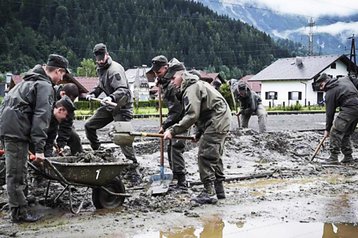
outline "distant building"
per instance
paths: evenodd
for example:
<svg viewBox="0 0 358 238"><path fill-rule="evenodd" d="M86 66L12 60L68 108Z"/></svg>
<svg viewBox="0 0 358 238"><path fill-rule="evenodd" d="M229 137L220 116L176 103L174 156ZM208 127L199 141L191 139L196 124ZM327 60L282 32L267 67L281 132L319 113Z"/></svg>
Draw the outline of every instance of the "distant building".
<svg viewBox="0 0 358 238"><path fill-rule="evenodd" d="M150 100L150 96L149 91L150 87L153 86L154 82L152 83L149 82L146 76L146 72L150 69L145 66L143 66L133 69L129 69L125 72L130 86L130 88L133 93L135 100L141 101L145 101Z"/></svg>
<svg viewBox="0 0 358 238"><path fill-rule="evenodd" d="M314 90L312 84L323 72L337 78L348 75L348 71L349 67L358 67L344 55L327 55L325 56L314 56L290 58L285 58L279 59L252 77L249 82L261 81L261 96L263 105L268 106L286 105L287 106L294 104L298 102L302 105L313 105L322 102L324 92Z"/></svg>

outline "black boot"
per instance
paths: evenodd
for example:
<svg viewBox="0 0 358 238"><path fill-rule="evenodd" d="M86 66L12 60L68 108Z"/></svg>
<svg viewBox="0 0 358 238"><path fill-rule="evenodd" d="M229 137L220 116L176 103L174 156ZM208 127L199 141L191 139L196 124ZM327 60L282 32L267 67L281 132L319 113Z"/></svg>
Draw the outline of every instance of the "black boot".
<svg viewBox="0 0 358 238"><path fill-rule="evenodd" d="M221 181L215 180L214 184L216 193L218 199L225 199L226 197L224 188L223 183L223 181Z"/></svg>
<svg viewBox="0 0 358 238"><path fill-rule="evenodd" d="M177 181L176 188L181 189L187 189L188 187L188 185L186 179L185 174L178 174L177 177Z"/></svg>
<svg viewBox="0 0 358 238"><path fill-rule="evenodd" d="M23 207L14 207L12 208L11 209L11 221L15 223L26 222L35 222L42 218L38 215L32 214L25 208Z"/></svg>
<svg viewBox="0 0 358 238"><path fill-rule="evenodd" d="M345 155L342 161L340 162L345 164L352 163L354 162L354 160L351 154L349 155Z"/></svg>
<svg viewBox="0 0 358 238"><path fill-rule="evenodd" d="M206 182L208 183L204 183L204 190L197 196L191 199L191 201L192 201L199 204L216 204L218 200L216 197L216 195L214 187L213 182Z"/></svg>

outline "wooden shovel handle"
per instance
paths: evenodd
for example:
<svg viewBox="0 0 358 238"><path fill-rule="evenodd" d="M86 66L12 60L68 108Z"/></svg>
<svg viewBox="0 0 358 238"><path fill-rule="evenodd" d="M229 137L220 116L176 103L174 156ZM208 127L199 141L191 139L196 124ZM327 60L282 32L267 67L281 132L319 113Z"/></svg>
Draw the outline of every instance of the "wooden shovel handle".
<svg viewBox="0 0 358 238"><path fill-rule="evenodd" d="M324 142L327 137L326 134L321 140L317 147L316 148L310 160L311 161L313 160L319 151Z"/></svg>
<svg viewBox="0 0 358 238"><path fill-rule="evenodd" d="M163 138L164 136L164 134L154 133L138 132L130 132L130 135L133 136L137 136L150 137L154 137ZM190 140L194 140L194 136L188 136L176 135L172 138L181 139Z"/></svg>

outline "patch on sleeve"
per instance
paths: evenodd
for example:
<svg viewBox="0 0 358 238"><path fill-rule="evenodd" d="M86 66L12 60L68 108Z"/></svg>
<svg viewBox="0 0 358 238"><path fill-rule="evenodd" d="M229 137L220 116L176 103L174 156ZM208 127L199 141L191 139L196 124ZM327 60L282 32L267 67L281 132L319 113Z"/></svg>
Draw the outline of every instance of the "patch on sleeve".
<svg viewBox="0 0 358 238"><path fill-rule="evenodd" d="M183 100L185 108L189 103L189 100L187 96L185 96Z"/></svg>

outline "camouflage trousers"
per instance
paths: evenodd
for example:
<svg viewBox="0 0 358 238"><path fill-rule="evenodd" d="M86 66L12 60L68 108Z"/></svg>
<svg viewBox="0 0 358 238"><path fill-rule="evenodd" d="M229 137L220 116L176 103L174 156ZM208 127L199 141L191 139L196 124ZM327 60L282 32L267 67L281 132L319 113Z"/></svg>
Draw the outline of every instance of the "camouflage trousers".
<svg viewBox="0 0 358 238"><path fill-rule="evenodd" d="M330 147L331 157L337 158L341 151L345 156L351 156L352 152L352 147L350 138L356 127L358 122L358 113L357 111L357 115L351 114L346 113L342 111L338 115L334 121L333 125L330 132Z"/></svg>
<svg viewBox="0 0 358 238"><path fill-rule="evenodd" d="M257 110L255 114L256 114L258 118L259 132L262 133L266 131L267 117L267 113L265 107L261 104L259 104ZM241 117L241 123L243 128L248 128L249 121L252 115L250 114L242 114Z"/></svg>
<svg viewBox="0 0 358 238"><path fill-rule="evenodd" d="M225 140L227 136L226 133L218 134L220 133L204 133L201 137L199 141L198 162L200 177L201 180L204 184L216 181L222 181L225 179L222 158L224 148Z"/></svg>
<svg viewBox="0 0 358 238"><path fill-rule="evenodd" d="M120 113L116 113L113 111L109 111L103 106L99 108L98 108L94 115L85 123L85 128L86 136L89 141L91 145L92 149L97 150L100 146L100 142L98 139L97 132L96 134L97 129L103 128L104 127L113 121L130 121L130 119L126 117L123 117ZM133 145L120 145L122 151L126 158L133 161L136 161L135 153L134 150Z"/></svg>
<svg viewBox="0 0 358 238"><path fill-rule="evenodd" d="M15 207L19 207L26 206L27 204L26 196L27 192L27 166L29 145L28 142L22 142L5 138L4 143L5 147L6 175L6 182L8 197L9 208Z"/></svg>

